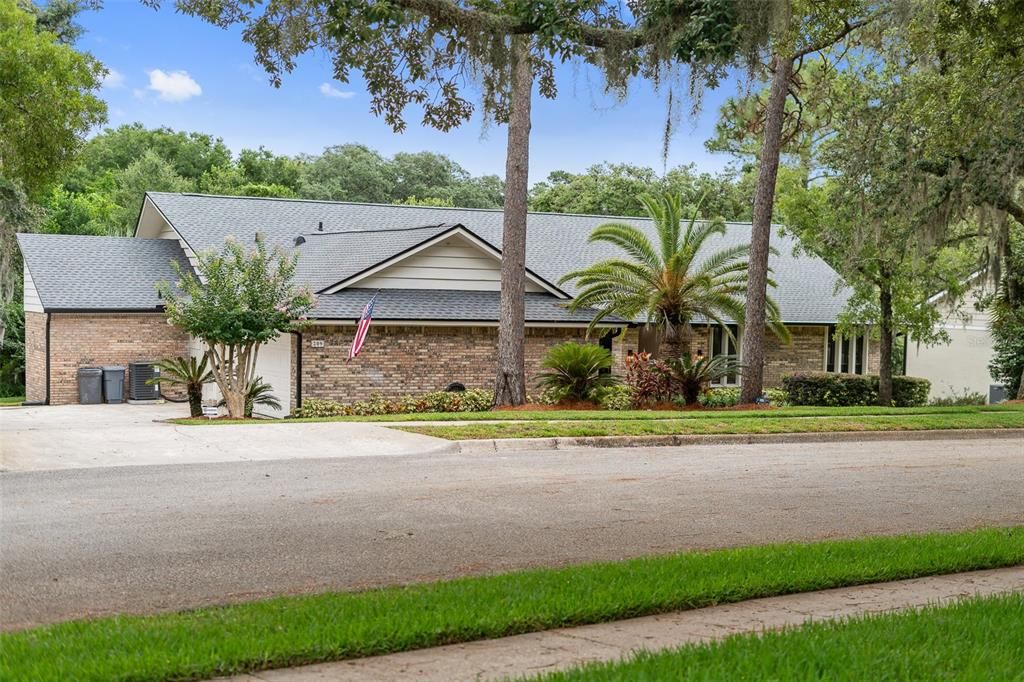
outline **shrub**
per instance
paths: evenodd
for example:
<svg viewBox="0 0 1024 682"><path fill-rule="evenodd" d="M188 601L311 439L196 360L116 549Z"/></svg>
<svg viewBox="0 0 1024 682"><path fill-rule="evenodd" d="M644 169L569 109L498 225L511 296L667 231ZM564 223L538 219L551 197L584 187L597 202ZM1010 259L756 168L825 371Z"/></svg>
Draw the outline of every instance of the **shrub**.
<svg viewBox="0 0 1024 682"><path fill-rule="evenodd" d="M732 407L739 403L740 389L732 387L716 387L702 393L698 401L702 406L712 408ZM789 397L786 390L769 388L764 390L764 395L772 406L785 406L789 404Z"/></svg>
<svg viewBox="0 0 1024 682"><path fill-rule="evenodd" d="M712 357L700 357L694 360L688 353L677 359L671 359L666 363L671 372L671 380L673 393L680 393L685 405L691 405L697 402L701 392L712 382L740 372L743 366L734 357L723 355Z"/></svg>
<svg viewBox="0 0 1024 682"><path fill-rule="evenodd" d="M653 359L650 353L640 352L626 358L626 384L630 388L634 407L639 407L655 403L671 401L672 397L672 390L671 371L665 363Z"/></svg>
<svg viewBox="0 0 1024 682"><path fill-rule="evenodd" d="M985 405L987 401L987 396L983 393L971 391L968 387L965 387L962 393L958 393L955 389L951 390L951 395L946 397L938 397L930 400L929 405L936 406L956 406L979 405Z"/></svg>
<svg viewBox="0 0 1024 682"><path fill-rule="evenodd" d="M434 412L474 412L487 411L492 407L494 398L492 391L481 389L468 389L460 392L436 391L417 396L406 396L390 399L374 393L368 400L347 404L330 400L311 398L304 399L302 406L293 412L291 416L297 418L317 418L341 416L370 416L377 415Z"/></svg>
<svg viewBox="0 0 1024 682"><path fill-rule="evenodd" d="M730 407L738 404L740 393L740 388L723 387L721 388L713 388L701 394L698 401L703 407L713 408Z"/></svg>
<svg viewBox="0 0 1024 682"><path fill-rule="evenodd" d="M915 407L927 404L931 384L929 380L917 377L899 376L893 376L893 405L897 407ZM874 377L875 385L877 391L878 377Z"/></svg>
<svg viewBox="0 0 1024 682"><path fill-rule="evenodd" d="M539 387L564 391L565 397L580 400L588 400L591 392L598 388L617 384L619 380L609 372L613 363L613 357L610 351L597 345L568 342L554 346L548 350L540 365L547 370L536 374L536 382Z"/></svg>
<svg viewBox="0 0 1024 682"><path fill-rule="evenodd" d="M621 384L613 386L605 387L597 389L592 393L592 397L603 409L618 411L631 409L633 406L633 399L632 390L628 385Z"/></svg>
<svg viewBox="0 0 1024 682"><path fill-rule="evenodd" d="M784 377L783 383L792 405L842 406L861 406L877 404L879 377L875 375L857 375L816 372L797 374ZM893 405L899 407L918 406L926 404L930 383L927 379L899 376L893 378Z"/></svg>

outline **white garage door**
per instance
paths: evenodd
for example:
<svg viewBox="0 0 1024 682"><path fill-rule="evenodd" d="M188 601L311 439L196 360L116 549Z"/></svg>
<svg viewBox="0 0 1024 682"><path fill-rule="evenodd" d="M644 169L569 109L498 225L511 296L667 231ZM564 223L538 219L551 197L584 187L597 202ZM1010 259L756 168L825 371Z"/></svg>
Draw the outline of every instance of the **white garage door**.
<svg viewBox="0 0 1024 682"><path fill-rule="evenodd" d="M282 410L274 410L264 406L257 405L254 409L255 413L273 417L285 417L289 412L291 373L291 350L292 334L283 334L275 340L260 347L257 359L256 376L261 376L264 382L270 384L273 388L272 393L282 405Z"/></svg>

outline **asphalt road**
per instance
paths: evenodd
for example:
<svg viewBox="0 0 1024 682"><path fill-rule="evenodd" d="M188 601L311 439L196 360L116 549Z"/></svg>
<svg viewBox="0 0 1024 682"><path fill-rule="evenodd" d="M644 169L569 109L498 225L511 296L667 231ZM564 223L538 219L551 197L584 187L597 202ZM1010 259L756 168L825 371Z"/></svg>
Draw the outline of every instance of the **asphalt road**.
<svg viewBox="0 0 1024 682"><path fill-rule="evenodd" d="M974 440L610 449L483 455L401 456L16 472L0 474L0 627L9 629L79 617L125 612L142 613L259 598L275 594L358 588L520 568L767 542L1024 524L1024 443L1008 440Z"/></svg>

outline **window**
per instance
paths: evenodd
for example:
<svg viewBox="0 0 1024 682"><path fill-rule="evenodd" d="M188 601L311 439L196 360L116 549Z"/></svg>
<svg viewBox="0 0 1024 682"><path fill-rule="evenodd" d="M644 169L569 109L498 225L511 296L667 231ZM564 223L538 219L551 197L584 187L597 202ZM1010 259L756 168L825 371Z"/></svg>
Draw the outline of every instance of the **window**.
<svg viewBox="0 0 1024 682"><path fill-rule="evenodd" d="M825 371L830 372L864 374L866 370L866 355L867 345L864 333L855 336L841 337L837 335L835 326L830 326L828 332L825 365Z"/></svg>
<svg viewBox="0 0 1024 682"><path fill-rule="evenodd" d="M721 355L726 355L738 357L738 353L737 344L740 337L740 333L737 325L727 325L732 334L732 336L721 326L712 327L710 356L715 357ZM731 374L713 383L716 386L738 386L740 378L738 374Z"/></svg>

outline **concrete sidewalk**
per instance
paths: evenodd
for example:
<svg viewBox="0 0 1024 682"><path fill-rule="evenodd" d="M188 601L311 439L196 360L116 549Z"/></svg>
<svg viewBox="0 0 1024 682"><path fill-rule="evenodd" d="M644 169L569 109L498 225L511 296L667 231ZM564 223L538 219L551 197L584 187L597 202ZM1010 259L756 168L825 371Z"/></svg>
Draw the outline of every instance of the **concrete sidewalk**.
<svg viewBox="0 0 1024 682"><path fill-rule="evenodd" d="M913 608L974 596L988 596L1013 592L1024 593L1024 567L1013 567L758 599L727 605L573 628L568 628L362 659L255 673L231 678L234 682L321 682L342 680L355 682L415 680L419 682L473 680L493 680L546 673L591 662L619 660L641 650L656 650L719 639L732 635L798 626L812 620L839 618Z"/></svg>

